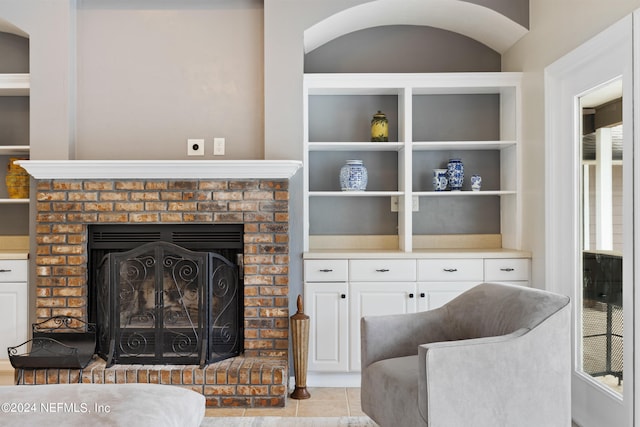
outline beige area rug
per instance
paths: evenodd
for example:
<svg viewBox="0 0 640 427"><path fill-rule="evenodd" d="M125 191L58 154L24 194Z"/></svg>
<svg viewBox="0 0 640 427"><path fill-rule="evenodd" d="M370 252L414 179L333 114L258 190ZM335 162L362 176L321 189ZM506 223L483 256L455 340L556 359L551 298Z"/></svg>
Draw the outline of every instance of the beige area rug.
<svg viewBox="0 0 640 427"><path fill-rule="evenodd" d="M200 427L378 427L378 425L367 417L205 417Z"/></svg>

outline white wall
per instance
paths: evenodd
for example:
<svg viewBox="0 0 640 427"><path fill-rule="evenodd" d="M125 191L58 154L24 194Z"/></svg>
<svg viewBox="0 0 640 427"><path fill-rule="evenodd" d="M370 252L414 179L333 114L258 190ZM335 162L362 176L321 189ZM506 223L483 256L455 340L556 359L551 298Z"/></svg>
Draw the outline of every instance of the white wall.
<svg viewBox="0 0 640 427"><path fill-rule="evenodd" d="M544 68L623 17L640 7L640 0L530 0L530 32L503 55L503 71L524 71L523 92L523 140L524 144L523 157L523 185L524 195L523 206L525 227L523 237L523 247L533 252L533 263L532 280L535 287L544 288L545 230L545 209L553 209L553 206L545 206L544 184L545 168Z"/></svg>
<svg viewBox="0 0 640 427"><path fill-rule="evenodd" d="M75 71L75 0L42 1L38 0L0 0L0 18L23 30L29 37L31 91L30 102L30 140L32 148L31 159L68 159L73 148L75 119L75 85L74 81Z"/></svg>

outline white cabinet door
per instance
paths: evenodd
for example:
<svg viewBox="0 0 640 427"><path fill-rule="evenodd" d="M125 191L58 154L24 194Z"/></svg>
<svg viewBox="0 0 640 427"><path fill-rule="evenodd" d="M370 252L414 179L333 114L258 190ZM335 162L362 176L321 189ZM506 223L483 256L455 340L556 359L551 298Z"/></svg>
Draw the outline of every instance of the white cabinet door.
<svg viewBox="0 0 640 427"><path fill-rule="evenodd" d="M0 359L8 359L7 347L20 345L27 340L28 323L27 308L27 283L23 282L0 282L0 352Z"/></svg>
<svg viewBox="0 0 640 427"><path fill-rule="evenodd" d="M348 371L348 335L349 331L348 324L349 318L348 314L347 283L305 283L304 296L305 311L310 317L310 334L308 367L310 371Z"/></svg>
<svg viewBox="0 0 640 427"><path fill-rule="evenodd" d="M352 371L360 371L361 362L360 339L360 319L364 316L384 315L410 313L416 311L416 282L356 282L350 284L350 367Z"/></svg>
<svg viewBox="0 0 640 427"><path fill-rule="evenodd" d="M477 285L479 282L430 282L428 283L418 283L418 311L422 311L431 310L442 306L467 290Z"/></svg>

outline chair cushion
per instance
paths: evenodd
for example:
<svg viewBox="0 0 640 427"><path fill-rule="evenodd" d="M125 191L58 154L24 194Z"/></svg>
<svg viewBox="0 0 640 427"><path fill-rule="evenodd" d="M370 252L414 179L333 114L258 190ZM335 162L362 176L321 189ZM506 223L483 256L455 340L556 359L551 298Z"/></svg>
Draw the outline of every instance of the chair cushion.
<svg viewBox="0 0 640 427"><path fill-rule="evenodd" d="M370 365L362 372L362 387L369 392L362 393L362 408L374 421L383 426L426 426L427 424L418 411L417 399L418 395L418 355L381 360Z"/></svg>
<svg viewBox="0 0 640 427"><path fill-rule="evenodd" d="M79 427L103 425L130 425L150 427L197 427L201 424L205 410L205 399L203 395L188 389L170 385L148 384L55 384L51 385L25 385L0 387L0 401L3 405L0 425L18 425L24 427L40 427L48 425L63 425L67 427Z"/></svg>

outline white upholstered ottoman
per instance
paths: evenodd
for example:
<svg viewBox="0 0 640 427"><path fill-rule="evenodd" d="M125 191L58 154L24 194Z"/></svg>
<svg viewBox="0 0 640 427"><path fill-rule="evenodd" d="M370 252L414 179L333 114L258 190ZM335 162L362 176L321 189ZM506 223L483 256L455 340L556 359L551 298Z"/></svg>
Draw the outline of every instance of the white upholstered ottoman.
<svg viewBox="0 0 640 427"><path fill-rule="evenodd" d="M43 385L0 386L0 426L36 426L59 425L67 427L129 426L144 427L197 427L201 424L205 411L205 397L194 391L176 386L153 384L54 384Z"/></svg>

